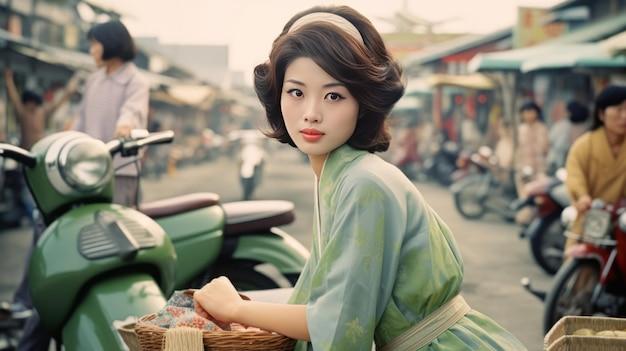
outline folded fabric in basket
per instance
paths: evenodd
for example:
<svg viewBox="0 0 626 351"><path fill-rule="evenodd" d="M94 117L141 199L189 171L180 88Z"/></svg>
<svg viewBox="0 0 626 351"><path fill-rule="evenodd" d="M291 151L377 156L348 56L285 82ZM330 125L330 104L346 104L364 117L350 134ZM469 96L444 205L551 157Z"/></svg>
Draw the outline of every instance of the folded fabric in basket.
<svg viewBox="0 0 626 351"><path fill-rule="evenodd" d="M156 313L156 318L150 320L146 322L162 328L187 327L208 330L231 330L229 323L224 323L219 321L204 318L195 311L193 298L186 296L180 291L175 291L164 307Z"/></svg>

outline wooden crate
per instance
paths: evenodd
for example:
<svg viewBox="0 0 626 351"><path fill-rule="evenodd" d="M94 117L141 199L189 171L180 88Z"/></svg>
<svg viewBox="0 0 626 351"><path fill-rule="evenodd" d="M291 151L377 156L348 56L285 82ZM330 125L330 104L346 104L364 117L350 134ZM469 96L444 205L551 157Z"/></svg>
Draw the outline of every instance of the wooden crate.
<svg viewBox="0 0 626 351"><path fill-rule="evenodd" d="M626 350L626 338L572 335L573 332L582 328L587 328L592 329L597 332L604 330L626 330L626 319L622 318L598 317L567 316L560 319L550 330L546 335L544 339L544 350L549 351L609 351Z"/></svg>

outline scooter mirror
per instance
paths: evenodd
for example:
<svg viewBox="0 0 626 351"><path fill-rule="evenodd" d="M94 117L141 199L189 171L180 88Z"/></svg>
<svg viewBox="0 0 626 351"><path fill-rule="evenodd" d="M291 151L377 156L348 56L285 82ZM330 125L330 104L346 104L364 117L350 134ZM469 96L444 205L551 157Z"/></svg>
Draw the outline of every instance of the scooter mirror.
<svg viewBox="0 0 626 351"><path fill-rule="evenodd" d="M568 227L570 223L577 219L578 213L577 209L573 206L567 206L561 213L561 221L564 226Z"/></svg>

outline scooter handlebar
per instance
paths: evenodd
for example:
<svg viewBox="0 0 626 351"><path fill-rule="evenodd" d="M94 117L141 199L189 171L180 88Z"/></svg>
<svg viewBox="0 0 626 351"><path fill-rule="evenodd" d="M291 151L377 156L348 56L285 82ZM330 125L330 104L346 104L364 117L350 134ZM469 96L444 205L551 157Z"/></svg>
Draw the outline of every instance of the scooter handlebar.
<svg viewBox="0 0 626 351"><path fill-rule="evenodd" d="M165 144L170 143L174 140L174 132L170 130L164 131L152 133L148 136L144 138L136 140L130 141L136 143L136 147L139 148L149 145ZM123 147L128 147L126 142Z"/></svg>
<svg viewBox="0 0 626 351"><path fill-rule="evenodd" d="M166 131L156 132L147 134L138 138L130 138L132 139L122 138L113 140L107 143L111 155L121 152L122 156L129 156L136 155L138 150L143 147L149 145L165 144L173 142L174 137L174 132L170 130Z"/></svg>
<svg viewBox="0 0 626 351"><path fill-rule="evenodd" d="M29 151L14 145L4 143L0 145L0 157L5 157L10 158L26 166L30 167L34 167L36 164L36 158L34 154Z"/></svg>

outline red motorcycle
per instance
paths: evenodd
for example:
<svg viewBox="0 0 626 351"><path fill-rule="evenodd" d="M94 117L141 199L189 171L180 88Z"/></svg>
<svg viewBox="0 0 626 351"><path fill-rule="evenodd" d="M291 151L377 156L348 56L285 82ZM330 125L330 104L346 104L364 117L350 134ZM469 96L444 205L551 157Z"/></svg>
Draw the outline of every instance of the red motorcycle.
<svg viewBox="0 0 626 351"><path fill-rule="evenodd" d="M555 276L553 285L546 295L544 317L544 332L548 332L553 325L561 318L568 315L581 316L599 315L613 317L626 317L626 198L612 204L608 204L596 198L592 203L591 208L586 212L583 227L583 236L567 231L564 235L577 239L578 243L570 247L565 253L568 257ZM571 206L563 210L562 219L565 224L571 224L578 215L576 209Z"/></svg>
<svg viewBox="0 0 626 351"><path fill-rule="evenodd" d="M532 208L534 213L532 220L525 226L519 234L520 238L528 238L532 256L540 267L548 274L554 275L562 264L563 253L566 239L563 233L565 229L561 221L561 213L570 203L569 195L564 182L564 169L554 177L545 177L528 183L524 186L527 197L524 201L517 202L516 212L525 207Z"/></svg>

